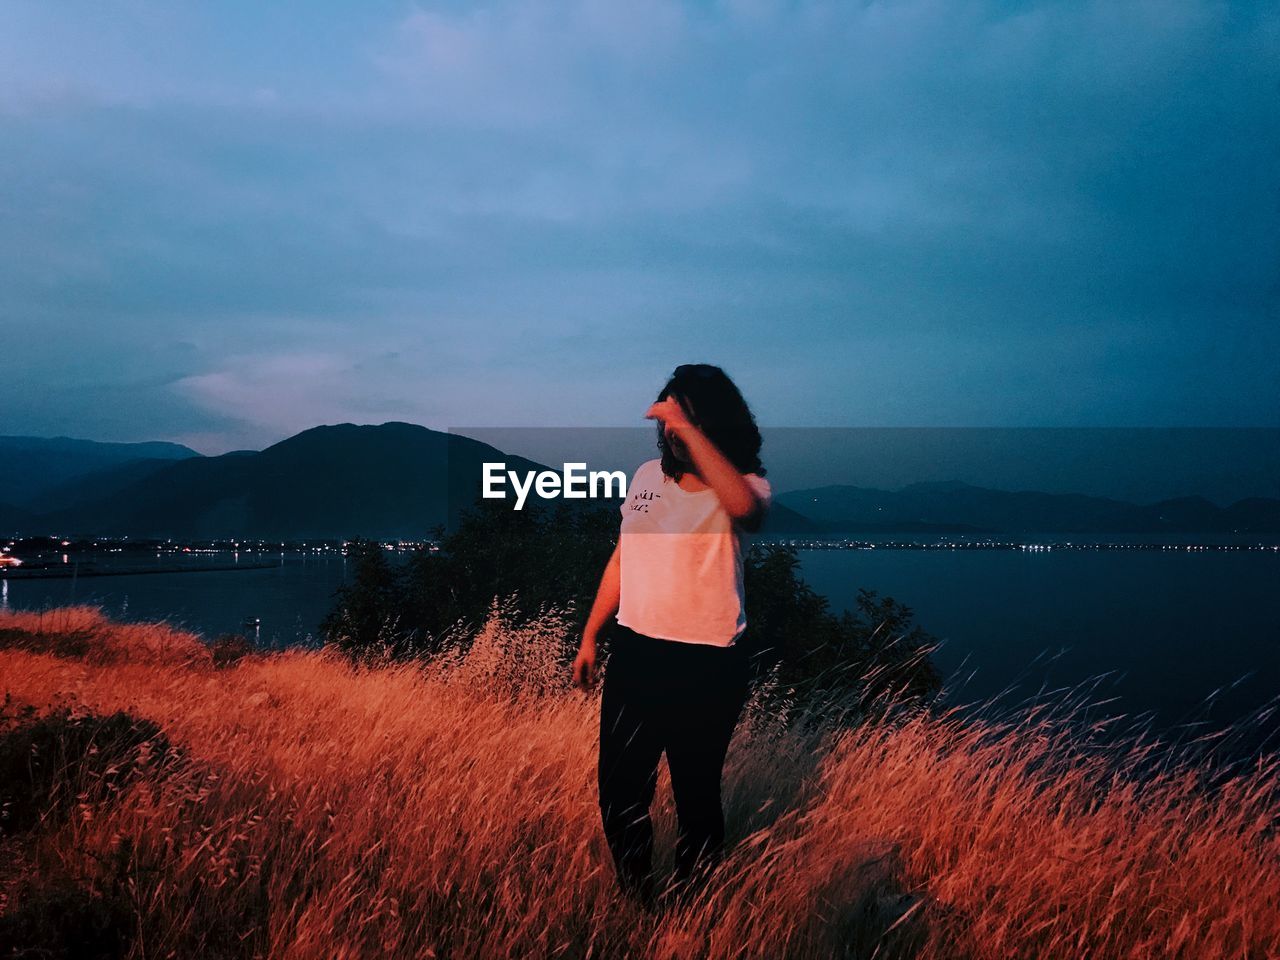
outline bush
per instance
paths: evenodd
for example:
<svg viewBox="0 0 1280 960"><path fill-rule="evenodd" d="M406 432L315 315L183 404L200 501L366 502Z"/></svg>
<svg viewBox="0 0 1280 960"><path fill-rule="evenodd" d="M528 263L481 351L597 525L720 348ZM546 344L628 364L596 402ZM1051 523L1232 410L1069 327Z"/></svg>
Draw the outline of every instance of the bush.
<svg viewBox="0 0 1280 960"><path fill-rule="evenodd" d="M581 631L602 572L616 542L618 512L600 507L530 506L516 513L506 502L480 501L461 518L457 531L445 538L438 552L421 547L404 564L392 565L378 543L359 539L348 544L354 567L352 582L337 589L333 607L319 628L325 642L353 655L389 653L396 658L441 652L458 633L470 635L484 626L496 597L502 600L514 622L528 623L551 611L567 611L570 631Z"/></svg>
<svg viewBox="0 0 1280 960"><path fill-rule="evenodd" d="M0 956L47 960L113 960L124 955L129 945L133 922L128 903L122 897L98 895L65 880L42 887L36 887L26 891L17 908L0 915Z"/></svg>
<svg viewBox="0 0 1280 960"><path fill-rule="evenodd" d="M353 541L354 578L336 591L334 607L321 625L321 637L356 660L382 660L441 654L459 635L468 639L485 624L496 598L504 603L504 615L512 625L531 622L553 611L565 611L562 653L567 671L605 566L617 540L618 516L614 508L533 505L518 513L502 502L478 501L436 552L420 548L407 563L393 565L377 542ZM769 675L773 708L798 699L810 710L863 713L873 705L920 703L937 693L942 682L928 655L937 641L913 622L910 608L866 590L859 591L855 612L831 613L828 601L802 581L796 550L788 546L756 544L744 560L748 629L740 642L748 649L757 681Z"/></svg>
<svg viewBox="0 0 1280 960"><path fill-rule="evenodd" d="M320 625L319 632L325 642L334 646L353 658L363 657L386 648L397 654L405 654L412 641L398 629L406 592L402 569L393 568L379 543L360 538L348 542L347 551L353 571L353 581L341 585L335 592L335 603Z"/></svg>
<svg viewBox="0 0 1280 960"><path fill-rule="evenodd" d="M172 752L168 741L156 724L121 711L105 716L89 715L75 716L65 707L34 719L28 710L0 736L0 832L16 832L34 827L48 814L66 815L77 798L92 803L123 787L142 767L167 758Z"/></svg>
<svg viewBox="0 0 1280 960"><path fill-rule="evenodd" d="M859 589L854 612L831 613L827 599L816 592L799 576L799 561L795 549L784 545L755 545L744 562L744 587L747 598L747 628L741 640L757 678L769 673L776 678L774 708L794 697L812 715L850 714L856 716L890 707L924 703L941 691L941 677L929 657L938 641L913 622L911 608L867 589Z"/></svg>
<svg viewBox="0 0 1280 960"><path fill-rule="evenodd" d="M254 652L253 645L242 635L231 633L221 635L215 639L211 646L211 658L213 666L220 669L230 667Z"/></svg>
<svg viewBox="0 0 1280 960"><path fill-rule="evenodd" d="M91 629L79 629L38 633L16 628L0 628L0 649L18 649L33 653L47 653L57 657L68 659L83 659L88 656L96 642L100 640L100 633Z"/></svg>

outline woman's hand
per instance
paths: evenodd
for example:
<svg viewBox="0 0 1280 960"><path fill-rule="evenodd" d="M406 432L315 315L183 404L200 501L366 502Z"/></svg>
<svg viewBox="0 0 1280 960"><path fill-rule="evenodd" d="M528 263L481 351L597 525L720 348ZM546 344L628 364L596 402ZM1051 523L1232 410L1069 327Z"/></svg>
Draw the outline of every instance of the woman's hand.
<svg viewBox="0 0 1280 960"><path fill-rule="evenodd" d="M660 419L665 427L677 433L692 425L687 412L676 396L672 394L666 398L651 405L645 414L645 419Z"/></svg>
<svg viewBox="0 0 1280 960"><path fill-rule="evenodd" d="M597 646L594 638L584 636L577 656L573 665L573 682L583 690L588 690L595 684L597 677Z"/></svg>
<svg viewBox="0 0 1280 960"><path fill-rule="evenodd" d="M764 509L758 496L735 466L690 418L681 398L675 394L651 405L645 416L650 419L657 418L663 422L663 429L673 434L682 450L679 457L693 464L694 471L716 494L728 515L751 532L758 530L763 517Z"/></svg>

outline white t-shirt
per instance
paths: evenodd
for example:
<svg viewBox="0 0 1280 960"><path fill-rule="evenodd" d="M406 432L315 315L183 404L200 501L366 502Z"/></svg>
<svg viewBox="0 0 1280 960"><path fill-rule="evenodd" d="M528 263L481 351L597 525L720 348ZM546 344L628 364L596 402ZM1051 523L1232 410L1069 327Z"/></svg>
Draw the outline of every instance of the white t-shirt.
<svg viewBox="0 0 1280 960"><path fill-rule="evenodd" d="M639 633L661 639L732 647L746 627L743 581L743 553L752 535L729 517L712 488L690 493L662 472L660 459L654 458L637 467L621 509L620 544L620 599L617 622ZM767 508L772 498L771 484L763 477L752 473L743 475Z"/></svg>

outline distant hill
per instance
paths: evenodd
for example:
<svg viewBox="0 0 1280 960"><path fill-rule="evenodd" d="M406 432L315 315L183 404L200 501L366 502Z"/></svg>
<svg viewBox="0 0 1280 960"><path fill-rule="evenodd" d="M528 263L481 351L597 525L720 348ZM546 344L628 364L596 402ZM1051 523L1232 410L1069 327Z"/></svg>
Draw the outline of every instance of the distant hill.
<svg viewBox="0 0 1280 960"><path fill-rule="evenodd" d="M776 495L760 531L760 536L822 536L826 531L826 527L780 502Z"/></svg>
<svg viewBox="0 0 1280 960"><path fill-rule="evenodd" d="M33 502L55 488L71 485L93 474L130 464L147 463L161 465L184 459L201 457L198 452L180 444L158 441L131 443L102 442L65 437L0 436L0 502L38 512L45 508Z"/></svg>
<svg viewBox="0 0 1280 960"><path fill-rule="evenodd" d="M21 486L25 498L0 497L0 533L154 537L299 539L351 537L420 538L442 523L450 526L478 494L483 462L503 461L514 471L547 469L541 464L505 453L478 440L397 421L374 425L338 424L313 427L260 451L240 450L209 458L176 444L101 444L57 438L0 438L10 487ZM1028 491L1011 492L951 481L913 484L894 490L838 485L778 493L762 534L788 536L870 535L899 533L1228 534L1280 534L1280 499L1252 498L1221 507L1202 497L1177 498L1145 505L1101 497ZM56 477L41 488L30 477ZM575 507L592 505L592 501L557 501ZM17 485L16 474L29 475Z"/></svg>
<svg viewBox="0 0 1280 960"><path fill-rule="evenodd" d="M337 424L314 427L257 452L245 451L180 460L131 480L119 474L107 475L111 489L106 494L42 514L40 525L63 533L208 538L235 536L288 539L363 536L389 538L422 538L437 524L445 524L478 495L483 461L505 461L511 470L540 470L546 467L463 436L435 431L415 424L394 421L376 425Z"/></svg>
<svg viewBox="0 0 1280 960"><path fill-rule="evenodd" d="M36 517L29 511L9 503L0 503L0 536L8 536L20 532L27 534L39 532L35 529Z"/></svg>
<svg viewBox="0 0 1280 960"><path fill-rule="evenodd" d="M982 428L925 427L841 428L808 427L763 429L770 467L793 478L785 488L791 490L835 483L851 483L883 490L899 490L912 483L960 481L987 489L1085 495L1141 504L1197 494L1224 508L1245 498L1280 498L1280 428Z"/></svg>
<svg viewBox="0 0 1280 960"><path fill-rule="evenodd" d="M1201 497L1176 498L1146 505L1084 495L1001 491L955 482L916 483L895 491L839 485L786 492L776 500L811 519L829 533L912 531L964 533L1106 533L1115 534L1210 533L1280 534L1280 500L1253 497L1222 508Z"/></svg>
<svg viewBox="0 0 1280 960"><path fill-rule="evenodd" d="M26 505L28 512L39 515L67 509L82 504L99 500L111 494L127 489L153 474L174 464L176 459L142 458L128 461L84 474L35 494Z"/></svg>
<svg viewBox="0 0 1280 960"><path fill-rule="evenodd" d="M503 461L513 471L547 469L534 461L506 454L474 439L397 421L378 425L330 424L309 429L261 451L240 450L213 457L194 455L180 460L132 459L80 475L35 494L27 506L0 504L0 530L40 533L216 538L234 536L290 539L357 536L419 538L475 500L483 462ZM822 531L813 522L781 505L770 513L764 533L814 536ZM558 500L576 507L590 502Z"/></svg>

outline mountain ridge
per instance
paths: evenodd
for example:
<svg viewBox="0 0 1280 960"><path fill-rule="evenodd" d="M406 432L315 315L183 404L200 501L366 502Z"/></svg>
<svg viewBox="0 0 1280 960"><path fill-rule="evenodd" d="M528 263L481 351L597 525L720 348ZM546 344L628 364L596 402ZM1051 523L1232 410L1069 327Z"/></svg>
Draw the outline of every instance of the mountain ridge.
<svg viewBox="0 0 1280 960"><path fill-rule="evenodd" d="M1172 498L1149 504L1137 504L1112 498L1033 491L1004 491L953 481L909 484L895 491L841 484L788 491L775 499L806 516L830 533L855 533L861 530L930 530L981 533L1107 533L1130 534L1183 533L1280 534L1280 500L1250 497L1221 508L1200 495Z"/></svg>
<svg viewBox="0 0 1280 960"><path fill-rule="evenodd" d="M255 452L234 452L179 460L150 471L133 483L43 512L37 519L39 526L82 535L215 538L226 536L296 539L362 535L376 537L424 536L437 525L451 523L470 500L465 494L472 486L478 494L481 459L505 459L514 470L546 469L524 458L506 455L478 441L397 420L377 425L340 424L315 426Z"/></svg>
<svg viewBox="0 0 1280 960"><path fill-rule="evenodd" d="M519 472L549 468L461 434L446 433L401 420L376 424L339 423L315 425L259 450L236 450L209 457L164 441L111 445L134 452L164 450L170 457L139 456L109 463L31 492L25 500L0 496L0 529L24 533L113 536L180 536L210 539L232 536L290 539L341 537L423 537L440 524L451 526L479 492L481 463L500 460ZM930 480L907 484L895 490L838 483L776 493L773 507L761 534L821 537L863 533L1014 534L1018 533L1205 534L1280 534L1280 500L1253 496L1222 507L1197 494L1144 504L1086 494L994 489L956 480ZM20 448L10 445L9 474L25 472ZM37 459L51 448L36 442L29 445ZM593 501L557 501L577 507ZM82 441L96 454L97 441Z"/></svg>

